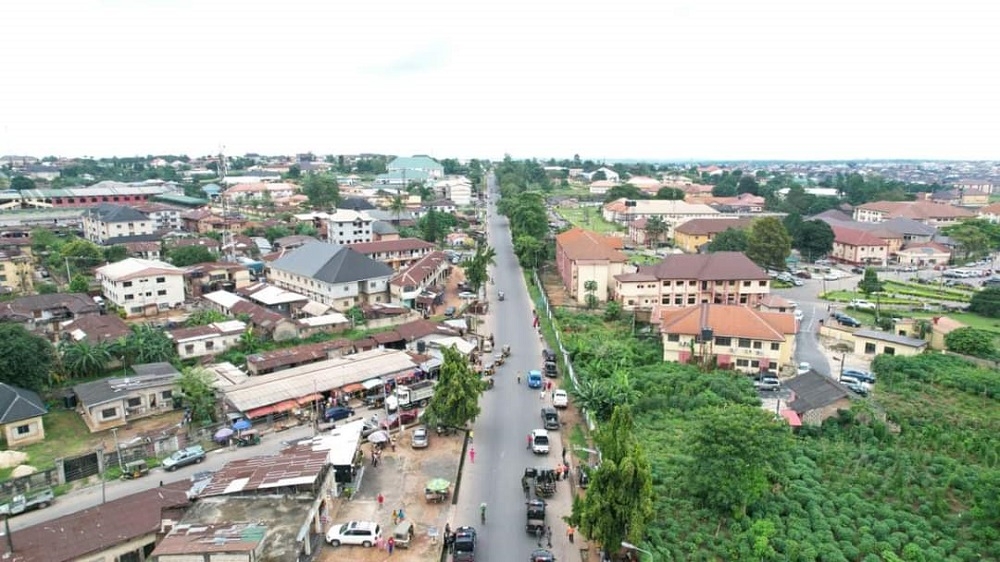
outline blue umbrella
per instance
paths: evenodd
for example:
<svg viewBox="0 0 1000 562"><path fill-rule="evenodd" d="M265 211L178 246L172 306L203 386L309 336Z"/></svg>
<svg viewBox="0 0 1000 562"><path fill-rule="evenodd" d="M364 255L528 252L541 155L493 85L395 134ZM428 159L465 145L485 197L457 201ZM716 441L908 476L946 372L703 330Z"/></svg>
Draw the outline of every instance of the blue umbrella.
<svg viewBox="0 0 1000 562"><path fill-rule="evenodd" d="M245 419L241 419L236 422L232 426L234 430L239 431L247 430L251 428L253 424L249 420Z"/></svg>

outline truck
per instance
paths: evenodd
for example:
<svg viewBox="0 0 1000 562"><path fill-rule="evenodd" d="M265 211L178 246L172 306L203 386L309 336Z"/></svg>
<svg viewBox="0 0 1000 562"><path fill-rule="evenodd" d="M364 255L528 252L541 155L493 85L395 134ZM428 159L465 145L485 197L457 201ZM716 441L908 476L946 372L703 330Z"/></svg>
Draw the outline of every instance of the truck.
<svg viewBox="0 0 1000 562"><path fill-rule="evenodd" d="M13 497L10 502L0 505L0 515L11 516L20 514L31 510L44 508L54 501L54 491L50 488L46 488L30 495L20 494Z"/></svg>
<svg viewBox="0 0 1000 562"><path fill-rule="evenodd" d="M398 406L403 409L409 409L426 406L435 391L435 382L427 380L418 382L410 385L401 385L396 388L395 395L398 401Z"/></svg>

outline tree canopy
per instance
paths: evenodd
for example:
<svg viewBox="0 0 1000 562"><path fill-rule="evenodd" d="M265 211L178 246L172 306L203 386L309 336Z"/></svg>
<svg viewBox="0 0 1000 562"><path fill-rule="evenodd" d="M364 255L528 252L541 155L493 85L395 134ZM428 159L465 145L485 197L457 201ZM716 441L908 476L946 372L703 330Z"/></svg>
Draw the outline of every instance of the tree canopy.
<svg viewBox="0 0 1000 562"><path fill-rule="evenodd" d="M949 332L945 337L945 343L948 350L956 353L988 359L998 359L996 340L996 333L971 327L962 327Z"/></svg>
<svg viewBox="0 0 1000 562"><path fill-rule="evenodd" d="M968 311L992 318L996 318L1000 317L1000 287L987 287L974 294L971 299Z"/></svg>
<svg viewBox="0 0 1000 562"><path fill-rule="evenodd" d="M190 409L192 422L204 424L211 423L216 417L215 407L216 401L210 375L203 369L199 367L190 367L183 369L182 374L178 381L178 386L180 390L180 397L185 407Z"/></svg>
<svg viewBox="0 0 1000 562"><path fill-rule="evenodd" d="M171 248L167 252L167 259L174 265L178 267L185 267L197 264L211 262L215 261L216 257L214 253L206 247L198 245L191 245Z"/></svg>
<svg viewBox="0 0 1000 562"><path fill-rule="evenodd" d="M443 361L435 392L424 414L426 420L430 424L456 428L463 428L480 414L479 398L484 389L485 385L478 373L474 372L467 359L453 347L443 349Z"/></svg>
<svg viewBox="0 0 1000 562"><path fill-rule="evenodd" d="M333 175L310 173L302 181L302 192L308 199L309 205L316 209L324 210L336 208L341 199L337 180Z"/></svg>
<svg viewBox="0 0 1000 562"><path fill-rule="evenodd" d="M55 356L54 348L45 338L33 334L20 325L6 322L0 322L0 339L3 343L3 353L0 353L0 381L14 386L39 391L49 383Z"/></svg>
<svg viewBox="0 0 1000 562"><path fill-rule="evenodd" d="M462 264L465 270L466 279L472 291L477 292L480 288L484 286L489 276L489 267L495 264L496 252L492 247L481 245L476 248L475 253Z"/></svg>
<svg viewBox="0 0 1000 562"><path fill-rule="evenodd" d="M787 268L786 261L791 251L791 238L781 220L776 217L765 217L753 221L747 235L747 257L762 267L782 271Z"/></svg>
<svg viewBox="0 0 1000 562"><path fill-rule="evenodd" d="M802 221L801 217L796 214L790 214L782 221L792 239L792 247L796 249L805 257L806 261L812 261L828 254L832 251L835 235L831 227L826 222L819 220Z"/></svg>
<svg viewBox="0 0 1000 562"><path fill-rule="evenodd" d="M748 234L745 229L729 228L714 237L712 241L707 244L706 251L711 252L733 251L740 252L746 252L748 247Z"/></svg>

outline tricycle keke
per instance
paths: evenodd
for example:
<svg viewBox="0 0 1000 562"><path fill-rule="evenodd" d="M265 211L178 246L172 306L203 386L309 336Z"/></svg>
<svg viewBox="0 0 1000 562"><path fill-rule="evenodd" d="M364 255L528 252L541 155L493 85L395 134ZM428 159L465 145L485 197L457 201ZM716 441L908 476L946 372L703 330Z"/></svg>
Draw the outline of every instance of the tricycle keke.
<svg viewBox="0 0 1000 562"><path fill-rule="evenodd" d="M504 357L509 357L511 353L511 346L508 344L506 344L502 346L502 353Z"/></svg>
<svg viewBox="0 0 1000 562"><path fill-rule="evenodd" d="M427 482L425 486L425 501L433 503L439 503L444 501L450 496L450 482L441 478L436 478Z"/></svg>
<svg viewBox="0 0 1000 562"><path fill-rule="evenodd" d="M126 463L123 469L121 477L123 479L136 479L148 475L150 470L146 461L144 460L138 460Z"/></svg>
<svg viewBox="0 0 1000 562"><path fill-rule="evenodd" d="M248 430L243 432L233 439L238 447L254 446L260 444L261 440L260 434L255 430Z"/></svg>
<svg viewBox="0 0 1000 562"><path fill-rule="evenodd" d="M415 530L413 522L409 520L405 520L396 526L393 532L393 537L396 547L405 548L409 548L415 534Z"/></svg>
<svg viewBox="0 0 1000 562"><path fill-rule="evenodd" d="M494 355L494 364L498 366L500 366L504 364L506 357L506 356L501 353L497 353L495 354Z"/></svg>
<svg viewBox="0 0 1000 562"><path fill-rule="evenodd" d="M494 388L495 384L495 380L492 376L484 378L486 386L485 388L486 390L490 390Z"/></svg>
<svg viewBox="0 0 1000 562"><path fill-rule="evenodd" d="M526 502L527 510L526 532L533 535L540 535L545 533L546 503L542 500L534 499Z"/></svg>

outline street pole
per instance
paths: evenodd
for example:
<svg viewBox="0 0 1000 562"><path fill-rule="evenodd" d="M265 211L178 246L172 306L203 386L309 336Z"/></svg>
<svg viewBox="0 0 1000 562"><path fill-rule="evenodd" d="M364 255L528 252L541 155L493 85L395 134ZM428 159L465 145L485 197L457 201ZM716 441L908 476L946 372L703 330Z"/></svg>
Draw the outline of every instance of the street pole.
<svg viewBox="0 0 1000 562"><path fill-rule="evenodd" d="M7 540L8 550L8 554L12 554L14 552L14 548L9 522L10 515L8 514L4 516L5 533Z"/></svg>
<svg viewBox="0 0 1000 562"><path fill-rule="evenodd" d="M115 443L116 451L118 462L120 468L124 473L124 469L121 456L121 452L120 445L118 439L117 432L117 428L112 428L112 431Z"/></svg>

